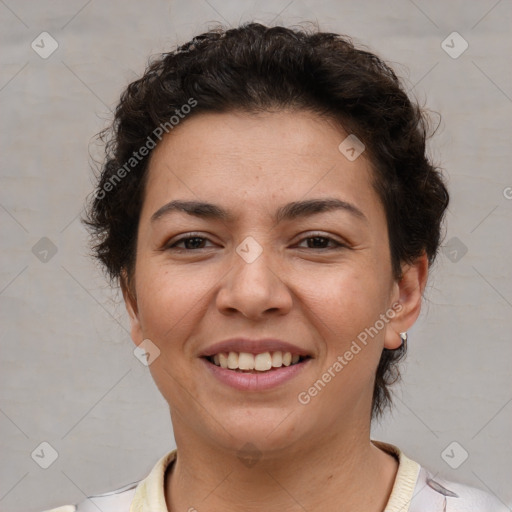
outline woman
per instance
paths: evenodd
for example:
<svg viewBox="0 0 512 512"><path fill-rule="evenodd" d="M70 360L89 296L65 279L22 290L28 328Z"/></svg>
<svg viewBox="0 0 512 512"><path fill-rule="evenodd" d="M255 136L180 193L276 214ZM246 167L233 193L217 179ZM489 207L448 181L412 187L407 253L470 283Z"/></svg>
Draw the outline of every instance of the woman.
<svg viewBox="0 0 512 512"><path fill-rule="evenodd" d="M62 510L143 511L369 511L505 511L496 498L478 489L436 478L395 446L370 439L370 423L391 404L389 387L398 377L397 364L406 352L407 333L418 317L428 272L440 244L440 228L449 197L439 171L426 157L427 119L419 107L409 100L394 72L373 54L354 47L349 39L334 34L248 24L232 30L214 30L201 35L151 64L144 76L127 87L117 108L106 159L86 221L93 235L95 253L114 282L120 282L131 323L131 336L169 406L177 449L163 457L144 481Z"/></svg>

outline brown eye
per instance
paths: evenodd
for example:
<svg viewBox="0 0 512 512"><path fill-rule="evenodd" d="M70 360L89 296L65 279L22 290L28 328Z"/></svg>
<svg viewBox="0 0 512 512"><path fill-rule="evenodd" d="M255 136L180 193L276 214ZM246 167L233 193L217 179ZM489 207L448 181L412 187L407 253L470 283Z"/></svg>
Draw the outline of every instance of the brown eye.
<svg viewBox="0 0 512 512"><path fill-rule="evenodd" d="M190 251L205 248L204 243L210 240L204 237L194 235L192 236L182 237L166 247L166 249L171 249L186 250ZM180 247L177 245L184 244L184 246Z"/></svg>
<svg viewBox="0 0 512 512"><path fill-rule="evenodd" d="M302 239L301 243L305 241L308 243L306 248L315 249L335 249L343 247L347 247L345 245L337 241L330 237L316 235L314 236L310 236ZM335 246L328 247L328 244L331 242Z"/></svg>

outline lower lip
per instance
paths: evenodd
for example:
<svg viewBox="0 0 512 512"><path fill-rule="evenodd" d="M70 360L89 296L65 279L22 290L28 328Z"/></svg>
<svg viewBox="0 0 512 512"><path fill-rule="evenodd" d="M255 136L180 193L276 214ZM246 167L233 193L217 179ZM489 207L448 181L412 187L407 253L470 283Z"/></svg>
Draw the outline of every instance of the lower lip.
<svg viewBox="0 0 512 512"><path fill-rule="evenodd" d="M203 362L211 373L220 381L236 389L246 391L260 391L270 389L278 386L288 381L301 372L311 359L307 359L299 363L287 367L285 366L265 372L257 373L245 373L231 370L220 367L210 362L206 359L202 358Z"/></svg>

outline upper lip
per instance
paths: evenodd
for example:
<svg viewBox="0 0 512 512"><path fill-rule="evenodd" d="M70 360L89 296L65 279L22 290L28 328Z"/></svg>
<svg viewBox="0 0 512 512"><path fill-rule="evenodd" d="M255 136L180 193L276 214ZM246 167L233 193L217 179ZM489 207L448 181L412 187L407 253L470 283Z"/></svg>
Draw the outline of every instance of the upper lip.
<svg viewBox="0 0 512 512"><path fill-rule="evenodd" d="M305 349L288 342L281 340L272 338L256 339L243 338L241 337L228 339L214 344L205 349L201 354L201 357L209 357L221 353L237 352L238 353L242 352L256 354L267 352L274 352L278 351L285 352L290 352L294 355L307 356L311 356L311 353Z"/></svg>

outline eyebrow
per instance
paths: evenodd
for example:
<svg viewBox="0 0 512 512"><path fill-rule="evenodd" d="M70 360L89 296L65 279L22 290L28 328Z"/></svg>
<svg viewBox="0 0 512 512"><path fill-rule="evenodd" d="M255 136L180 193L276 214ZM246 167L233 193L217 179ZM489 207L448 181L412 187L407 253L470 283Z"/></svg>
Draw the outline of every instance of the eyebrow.
<svg viewBox="0 0 512 512"><path fill-rule="evenodd" d="M276 224L284 221L288 221L330 211L342 210L363 221L368 222L367 218L361 210L351 203L335 198L323 198L319 199L313 199L288 203L278 209L273 219ZM229 223L233 223L236 218L234 214L219 206L208 202L177 200L173 200L158 209L151 217L151 222L154 222L174 212L182 212L189 215L205 219L219 220Z"/></svg>

